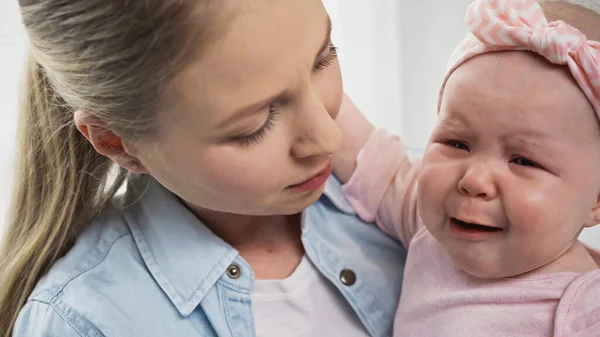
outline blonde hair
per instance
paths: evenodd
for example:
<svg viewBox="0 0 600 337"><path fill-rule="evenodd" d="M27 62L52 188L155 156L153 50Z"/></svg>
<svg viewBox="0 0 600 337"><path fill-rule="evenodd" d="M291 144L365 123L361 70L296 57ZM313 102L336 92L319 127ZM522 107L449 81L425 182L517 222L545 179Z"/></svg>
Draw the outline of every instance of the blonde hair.
<svg viewBox="0 0 600 337"><path fill-rule="evenodd" d="M83 228L106 207L127 176L126 172L98 153L73 125L74 110L83 109L92 114L118 135L132 139L157 136L157 116L167 99L170 83L181 68L205 46L216 19L212 4L220 1L158 0L119 1L115 0L38 0L36 4L23 7L20 12L31 42L24 96L20 113L18 159L14 190L7 229L0 254L0 336L11 336L17 316L37 282L47 272L54 262L68 251Z"/></svg>

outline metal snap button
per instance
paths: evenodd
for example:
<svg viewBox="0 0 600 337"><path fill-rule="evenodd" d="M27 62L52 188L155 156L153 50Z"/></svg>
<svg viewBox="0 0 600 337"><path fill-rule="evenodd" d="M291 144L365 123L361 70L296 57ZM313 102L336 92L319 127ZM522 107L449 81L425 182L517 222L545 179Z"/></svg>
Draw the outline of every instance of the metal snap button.
<svg viewBox="0 0 600 337"><path fill-rule="evenodd" d="M242 273L241 269L238 265L234 264L232 264L228 267L227 271L227 275L232 279L236 279L240 277Z"/></svg>
<svg viewBox="0 0 600 337"><path fill-rule="evenodd" d="M340 280L343 284L347 286L351 286L355 284L356 282L356 276L355 272L349 269L345 269L341 271L340 276Z"/></svg>

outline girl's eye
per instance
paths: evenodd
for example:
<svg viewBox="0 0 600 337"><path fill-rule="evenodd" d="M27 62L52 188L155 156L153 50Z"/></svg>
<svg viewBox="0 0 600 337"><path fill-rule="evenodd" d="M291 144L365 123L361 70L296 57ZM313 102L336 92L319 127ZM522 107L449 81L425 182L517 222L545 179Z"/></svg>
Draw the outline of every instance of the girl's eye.
<svg viewBox="0 0 600 337"><path fill-rule="evenodd" d="M313 67L314 71L318 71L322 70L331 65L332 65L337 58L337 48L331 42L329 49L329 53L323 58L319 60L317 60Z"/></svg>
<svg viewBox="0 0 600 337"><path fill-rule="evenodd" d="M470 151L469 147L463 142L455 140L448 140L450 141L446 141L446 143L447 145L457 149L464 150L468 152Z"/></svg>
<svg viewBox="0 0 600 337"><path fill-rule="evenodd" d="M270 131L275 127L274 123L276 119L277 115L277 111L274 105L270 105L269 115L266 121L260 129L252 133L252 134L234 137L232 140L242 146L246 147L257 144L265 138L268 131ZM331 42L329 49L329 51L327 55L316 62L313 67L314 71L320 71L326 68L331 65L336 61L337 57L337 48Z"/></svg>
<svg viewBox="0 0 600 337"><path fill-rule="evenodd" d="M244 147L246 147L260 143L266 136L268 131L272 131L275 125L277 115L277 111L273 103L269 108L269 114L267 119L263 125L256 131L248 135L238 136L231 139L236 143Z"/></svg>

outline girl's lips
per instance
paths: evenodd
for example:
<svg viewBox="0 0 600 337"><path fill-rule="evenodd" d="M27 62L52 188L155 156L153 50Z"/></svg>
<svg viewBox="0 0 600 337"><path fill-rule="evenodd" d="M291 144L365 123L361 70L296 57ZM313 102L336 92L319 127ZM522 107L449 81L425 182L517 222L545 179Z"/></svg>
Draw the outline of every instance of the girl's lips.
<svg viewBox="0 0 600 337"><path fill-rule="evenodd" d="M332 173L332 161L328 160L324 169L323 169L316 174L310 178L301 183L289 186L289 188L298 191L303 191L303 192L316 190L324 184Z"/></svg>

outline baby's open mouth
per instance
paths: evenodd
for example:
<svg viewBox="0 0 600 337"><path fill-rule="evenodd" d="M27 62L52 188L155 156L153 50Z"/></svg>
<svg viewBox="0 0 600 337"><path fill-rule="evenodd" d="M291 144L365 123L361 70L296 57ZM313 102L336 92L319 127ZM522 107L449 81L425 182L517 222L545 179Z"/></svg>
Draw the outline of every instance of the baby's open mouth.
<svg viewBox="0 0 600 337"><path fill-rule="evenodd" d="M455 218L451 218L451 221L455 224L466 230L473 231L478 231L495 232L502 231L502 229L497 227L493 227L484 225L477 224L465 222L457 219Z"/></svg>

